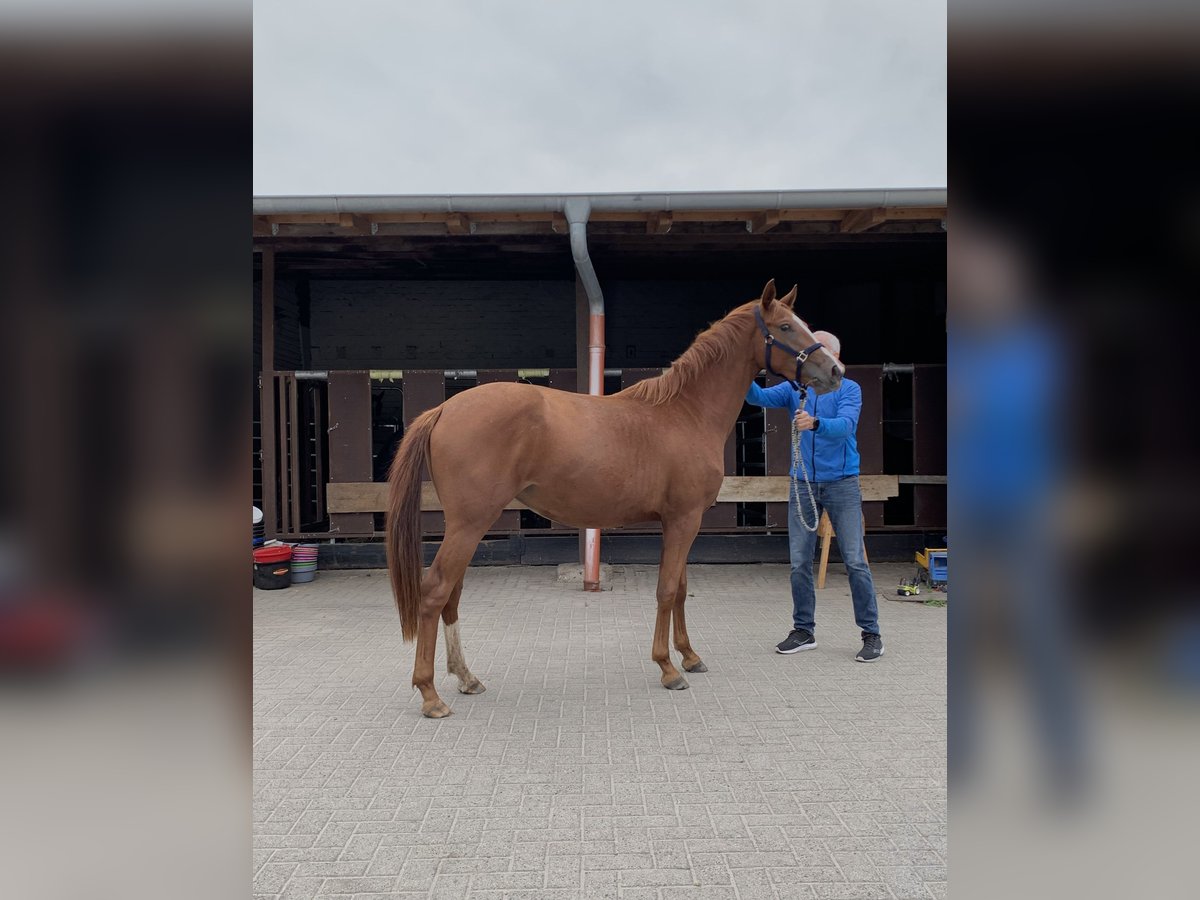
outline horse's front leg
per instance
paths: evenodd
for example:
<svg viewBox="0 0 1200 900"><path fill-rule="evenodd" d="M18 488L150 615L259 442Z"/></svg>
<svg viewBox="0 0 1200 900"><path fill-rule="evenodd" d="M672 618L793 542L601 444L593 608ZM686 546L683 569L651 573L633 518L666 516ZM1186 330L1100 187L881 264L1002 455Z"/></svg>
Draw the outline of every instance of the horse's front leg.
<svg viewBox="0 0 1200 900"><path fill-rule="evenodd" d="M662 669L661 683L668 689L679 690L688 688L687 681L671 662L668 645L668 640L671 621L681 587L686 591L685 571L687 556L699 528L702 513L697 512L663 520L663 542L657 590L657 616L651 657Z"/></svg>

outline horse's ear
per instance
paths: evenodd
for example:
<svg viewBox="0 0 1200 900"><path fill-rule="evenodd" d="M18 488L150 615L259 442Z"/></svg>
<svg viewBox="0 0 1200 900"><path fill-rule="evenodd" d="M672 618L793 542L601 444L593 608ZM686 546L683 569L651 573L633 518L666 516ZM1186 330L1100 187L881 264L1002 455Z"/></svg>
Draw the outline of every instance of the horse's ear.
<svg viewBox="0 0 1200 900"><path fill-rule="evenodd" d="M769 308L776 298L776 291L774 279L768 281L763 290L761 298L761 303L764 308Z"/></svg>
<svg viewBox="0 0 1200 900"><path fill-rule="evenodd" d="M779 302L790 310L793 308L798 292L798 285L794 285L792 289L785 295L779 299Z"/></svg>

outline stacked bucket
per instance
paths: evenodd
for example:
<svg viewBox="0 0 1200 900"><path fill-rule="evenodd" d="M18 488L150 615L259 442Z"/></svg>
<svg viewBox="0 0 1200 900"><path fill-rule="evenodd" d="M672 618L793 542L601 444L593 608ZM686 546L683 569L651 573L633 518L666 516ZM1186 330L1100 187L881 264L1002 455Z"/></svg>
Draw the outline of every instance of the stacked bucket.
<svg viewBox="0 0 1200 900"><path fill-rule="evenodd" d="M318 563L317 559L318 551L316 544L297 544L292 546L291 569L291 584L312 582L315 577Z"/></svg>
<svg viewBox="0 0 1200 900"><path fill-rule="evenodd" d="M316 544L287 544L276 540L266 541L264 515L261 509L252 506L252 551L254 566L254 586L267 590L285 588L293 584L312 582L315 578L318 564L318 549Z"/></svg>

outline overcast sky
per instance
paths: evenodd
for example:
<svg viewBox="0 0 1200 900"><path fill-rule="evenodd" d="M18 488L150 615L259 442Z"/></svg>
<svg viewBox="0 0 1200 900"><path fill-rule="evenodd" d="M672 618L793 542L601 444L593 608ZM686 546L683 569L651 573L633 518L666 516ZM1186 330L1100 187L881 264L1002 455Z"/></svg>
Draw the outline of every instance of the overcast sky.
<svg viewBox="0 0 1200 900"><path fill-rule="evenodd" d="M452 0L322 0L254 0L255 194L535 193L945 186L945 0L770 0L594 0L587 2Z"/></svg>

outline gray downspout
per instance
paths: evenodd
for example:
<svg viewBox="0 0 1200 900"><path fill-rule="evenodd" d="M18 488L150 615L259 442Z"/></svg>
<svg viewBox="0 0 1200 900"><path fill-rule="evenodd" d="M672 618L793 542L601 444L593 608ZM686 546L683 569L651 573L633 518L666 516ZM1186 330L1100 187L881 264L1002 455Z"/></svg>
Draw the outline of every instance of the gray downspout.
<svg viewBox="0 0 1200 900"><path fill-rule="evenodd" d="M590 202L583 198L571 198L564 205L564 213L569 225L570 241L575 267L588 299L589 307L589 341L588 394L600 397L603 393L604 359L604 319L605 311L603 294L588 251L586 228L591 208ZM600 591L600 556L599 552L600 534L599 529L585 529L583 571L584 591Z"/></svg>

